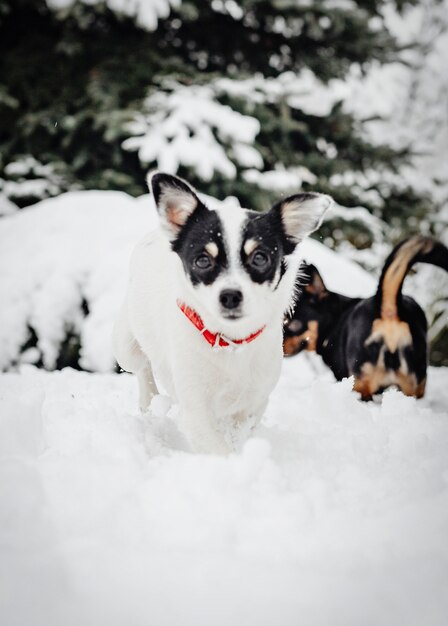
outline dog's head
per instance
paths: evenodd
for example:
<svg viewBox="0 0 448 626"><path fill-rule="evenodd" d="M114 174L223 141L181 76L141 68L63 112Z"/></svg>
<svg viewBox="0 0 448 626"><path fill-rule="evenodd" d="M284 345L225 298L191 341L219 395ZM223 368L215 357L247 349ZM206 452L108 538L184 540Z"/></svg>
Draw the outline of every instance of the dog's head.
<svg viewBox="0 0 448 626"><path fill-rule="evenodd" d="M188 183L177 177L157 172L149 177L149 182L161 220L162 227L171 244L172 249L180 258L193 302L189 303L200 307L199 313L208 324L234 337L265 324L272 308L277 290L288 267L287 259L300 241L319 226L325 212L333 202L330 197L322 194L310 193L297 194L275 204L269 212L263 214L227 205L215 210L208 209Z"/></svg>
<svg viewBox="0 0 448 626"><path fill-rule="evenodd" d="M352 298L328 290L318 270L314 265L303 263L300 268L298 279L298 289L300 293L294 312L286 316L284 322L284 335L283 348L285 356L293 356L303 350L321 352L326 348L330 349L327 340L329 334L336 326L347 308L360 300Z"/></svg>
<svg viewBox="0 0 448 626"><path fill-rule="evenodd" d="M303 263L300 268L298 283L300 295L293 313L285 317L284 324L284 334L283 349L285 356L292 356L304 350L316 351L319 331L326 324L329 314L328 301L329 293L317 269L314 265Z"/></svg>

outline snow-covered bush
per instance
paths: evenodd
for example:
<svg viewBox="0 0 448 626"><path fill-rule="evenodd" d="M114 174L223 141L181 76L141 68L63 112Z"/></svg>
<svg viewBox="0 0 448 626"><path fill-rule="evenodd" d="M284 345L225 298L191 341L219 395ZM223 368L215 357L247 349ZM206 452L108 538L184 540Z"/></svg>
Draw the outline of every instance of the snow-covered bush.
<svg viewBox="0 0 448 626"><path fill-rule="evenodd" d="M111 331L118 300L125 291L126 266L131 247L151 224L148 195L140 201L119 192L93 192L72 192L44 201L0 220L0 298L4 304L0 312L0 368L5 369L21 361L41 364L48 369L69 365L86 369L104 371L113 368L111 349Z"/></svg>

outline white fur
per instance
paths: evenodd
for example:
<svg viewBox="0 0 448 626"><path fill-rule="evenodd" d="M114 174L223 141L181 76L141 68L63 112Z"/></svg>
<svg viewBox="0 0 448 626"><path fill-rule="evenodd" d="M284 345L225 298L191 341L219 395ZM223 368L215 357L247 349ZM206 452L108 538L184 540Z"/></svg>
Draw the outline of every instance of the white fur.
<svg viewBox="0 0 448 626"><path fill-rule="evenodd" d="M193 286L186 276L180 258L172 251L163 227L147 236L137 246L132 256L128 292L114 332L115 355L122 368L137 374L140 391L140 407L145 412L157 390L155 378L180 406L181 427L194 449L200 452L228 453L233 447L226 435L227 427L242 426L250 419L255 423L261 418L271 392L279 377L282 359L282 328L284 312L290 305L299 259L296 255L289 255L287 270L276 291L267 285L254 284L241 266L240 255L244 209L225 206L220 211L229 259L228 269L210 286ZM236 348L212 348L176 305L178 298L197 311L210 331L223 333L232 339L243 338L265 326L264 331L252 343ZM243 316L237 320L227 320L220 314L219 295L224 288L239 288L243 294Z"/></svg>
<svg viewBox="0 0 448 626"><path fill-rule="evenodd" d="M306 199L302 200L300 195L292 197L284 202L282 206L282 218L286 232L294 239L298 242L304 237L318 228L321 224L325 212L330 208L333 203L333 199L328 195L316 193L308 193Z"/></svg>

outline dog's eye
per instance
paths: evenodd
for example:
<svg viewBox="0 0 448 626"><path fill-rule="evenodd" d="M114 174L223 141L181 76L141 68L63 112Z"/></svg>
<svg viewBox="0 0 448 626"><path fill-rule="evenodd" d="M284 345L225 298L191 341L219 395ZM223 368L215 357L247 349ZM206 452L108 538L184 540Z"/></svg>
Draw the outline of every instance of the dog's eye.
<svg viewBox="0 0 448 626"><path fill-rule="evenodd" d="M255 267L260 270L266 269L270 264L270 258L267 253L260 250L256 250L253 254L250 259L250 263Z"/></svg>
<svg viewBox="0 0 448 626"><path fill-rule="evenodd" d="M296 319L292 319L287 325L288 330L293 333L300 333L303 327L303 323L300 320Z"/></svg>
<svg viewBox="0 0 448 626"><path fill-rule="evenodd" d="M212 265L212 261L209 255L208 255L204 253L198 256L194 261L195 266L200 270L204 270L208 269L213 266Z"/></svg>

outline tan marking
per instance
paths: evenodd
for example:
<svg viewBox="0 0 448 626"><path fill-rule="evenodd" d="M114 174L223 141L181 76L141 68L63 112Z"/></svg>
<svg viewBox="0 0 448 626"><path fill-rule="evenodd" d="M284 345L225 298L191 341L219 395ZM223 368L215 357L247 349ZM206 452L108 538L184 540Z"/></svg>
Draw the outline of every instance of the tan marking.
<svg viewBox="0 0 448 626"><path fill-rule="evenodd" d="M400 248L396 256L386 271L383 279L382 290L381 315L382 319L398 319L397 306L397 295L401 285L406 275L409 264L414 257L420 252L427 253L433 248L433 242L429 239L422 236L412 238L408 241Z"/></svg>
<svg viewBox="0 0 448 626"><path fill-rule="evenodd" d="M408 364L403 356L403 348L412 344L412 339L408 325L398 320L385 320L375 319L372 328L372 333L366 342L366 345L377 340L382 343L377 363L365 362L361 368L361 373L355 377L354 390L360 392L363 400L369 399L380 390L395 385L406 395L419 398L423 396L425 391L425 379L418 384L415 374L409 372ZM385 350L393 353L398 352L399 360L399 368L395 371L385 368Z"/></svg>
<svg viewBox="0 0 448 626"><path fill-rule="evenodd" d="M383 342L391 353L396 352L398 348L402 348L412 344L412 337L409 326L406 322L399 321L398 319L375 319L372 325L372 332L364 344L368 345L373 342Z"/></svg>
<svg viewBox="0 0 448 626"><path fill-rule="evenodd" d="M362 372L360 376L355 377L354 391L360 392L363 400L368 400L381 389L384 389L391 386L397 386L405 395L418 398L422 398L425 392L426 378L418 384L415 374L411 374L400 372L394 372L386 371L382 365L374 365L370 363L365 363L362 367Z"/></svg>
<svg viewBox="0 0 448 626"><path fill-rule="evenodd" d="M397 384L399 388L405 395L410 396L417 397L417 390L418 386L417 381L415 374L403 374L399 372L397 375Z"/></svg>
<svg viewBox="0 0 448 626"><path fill-rule="evenodd" d="M308 321L308 333L307 338L308 340L307 351L316 351L318 335L318 322L314 320Z"/></svg>
<svg viewBox="0 0 448 626"><path fill-rule="evenodd" d="M301 347L302 342L306 341L306 347L301 349L308 351L316 351L318 332L318 322L313 320L308 322L308 327L306 331L299 335L285 338L283 344L283 351L285 356L293 356L299 352Z"/></svg>
<svg viewBox="0 0 448 626"><path fill-rule="evenodd" d="M283 341L283 352L284 356L293 356L297 354L300 350L300 346L302 341L302 336L296 336L294 337L285 337Z"/></svg>
<svg viewBox="0 0 448 626"><path fill-rule="evenodd" d="M205 245L205 249L211 257L215 258L217 257L219 252L218 247L215 242L210 242Z"/></svg>
<svg viewBox="0 0 448 626"><path fill-rule="evenodd" d="M257 241L253 239L247 239L244 245L244 251L247 256L248 256L255 250L258 245Z"/></svg>
<svg viewBox="0 0 448 626"><path fill-rule="evenodd" d="M426 381L427 381L426 377L417 385L416 396L417 398L421 398L424 396L426 388Z"/></svg>

